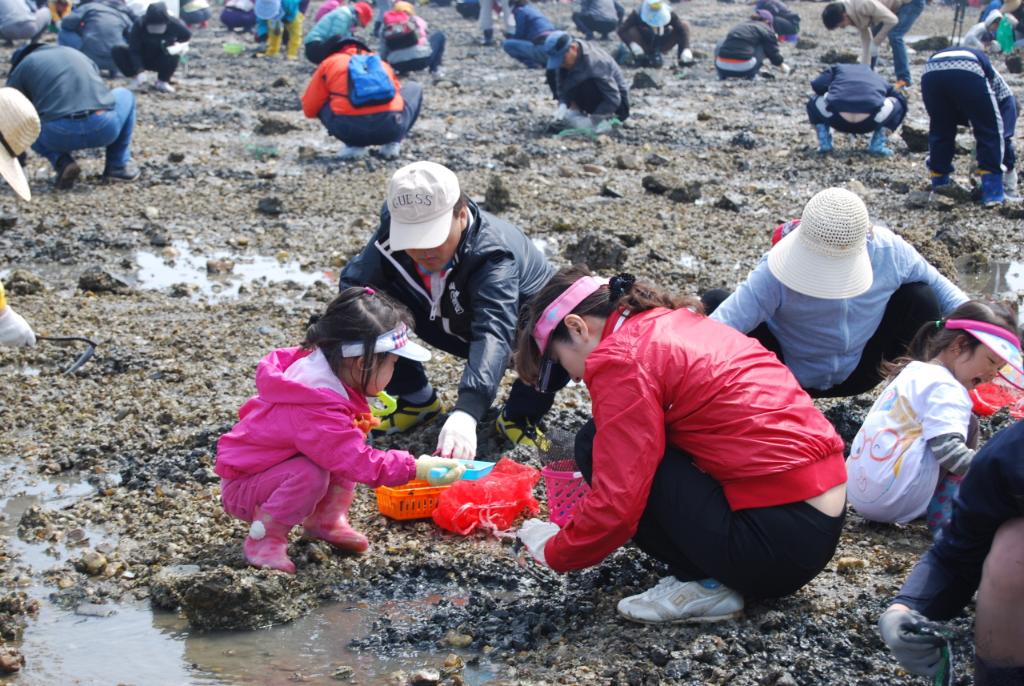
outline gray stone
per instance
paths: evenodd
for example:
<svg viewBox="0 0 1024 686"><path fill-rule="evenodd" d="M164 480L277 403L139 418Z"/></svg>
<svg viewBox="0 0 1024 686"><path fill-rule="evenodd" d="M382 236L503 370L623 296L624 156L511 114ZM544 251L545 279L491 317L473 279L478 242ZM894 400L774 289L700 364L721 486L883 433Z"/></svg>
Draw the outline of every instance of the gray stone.
<svg viewBox="0 0 1024 686"><path fill-rule="evenodd" d="M914 42L909 45L914 50L920 52L934 52L946 48L950 46L950 41L948 37L944 36L932 36Z"/></svg>
<svg viewBox="0 0 1024 686"><path fill-rule="evenodd" d="M726 211L739 212L740 208L745 204L743 197L736 193L728 192L720 197L714 204L715 207Z"/></svg>
<svg viewBox="0 0 1024 686"><path fill-rule="evenodd" d="M36 294L45 290L45 284L41 277L29 271L21 269L15 269L7 278L4 283L7 291L13 294L22 295Z"/></svg>
<svg viewBox="0 0 1024 686"><path fill-rule="evenodd" d="M661 167L669 165L672 161L668 158L658 153L651 153L645 158L645 162L648 166L655 167Z"/></svg>
<svg viewBox="0 0 1024 686"><path fill-rule="evenodd" d="M106 292L118 294L128 292L130 289L127 283L111 274L98 266L88 268L79 278L78 284L79 290L97 293L102 293Z"/></svg>
<svg viewBox="0 0 1024 686"><path fill-rule="evenodd" d="M643 166L643 160L637 155L630 153L621 153L615 157L615 164L618 169L625 170L640 170Z"/></svg>
<svg viewBox="0 0 1024 686"><path fill-rule="evenodd" d="M699 199L702 195L702 184L697 181L688 181L678 187L671 189L668 193L669 200L679 203L692 203Z"/></svg>
<svg viewBox="0 0 1024 686"><path fill-rule="evenodd" d="M206 263L206 270L208 274L224 274L231 273L236 265L233 260L226 258L221 258L219 259L209 259Z"/></svg>
<svg viewBox="0 0 1024 686"><path fill-rule="evenodd" d="M1006 68L1009 73L1018 74L1024 72L1024 59L1019 55L1012 55L1007 57L1005 61Z"/></svg>
<svg viewBox="0 0 1024 686"><path fill-rule="evenodd" d="M595 270L609 270L621 268L627 259L627 247L616 237L611 237L595 232L591 232L583 235L580 240L566 249L565 256L572 264L585 264Z"/></svg>
<svg viewBox="0 0 1024 686"><path fill-rule="evenodd" d="M818 47L817 41L811 39L805 38L799 38L795 45L796 49L801 50L807 50L814 49Z"/></svg>
<svg viewBox="0 0 1024 686"><path fill-rule="evenodd" d="M434 686L439 683L441 676L439 671L434 669L422 669L412 674L409 678L408 684L411 686Z"/></svg>
<svg viewBox="0 0 1024 686"><path fill-rule="evenodd" d="M730 141L730 144L735 147L739 147L748 150L754 149L758 144L758 140L751 132L744 130L734 135Z"/></svg>
<svg viewBox="0 0 1024 686"><path fill-rule="evenodd" d="M671 189L679 185L680 181L673 177L666 174L657 173L643 176L642 185L645 190L654 194L665 194Z"/></svg>
<svg viewBox="0 0 1024 686"><path fill-rule="evenodd" d="M276 216L281 214L284 210L283 203L279 198L271 196L269 197L261 198L257 204L257 212L270 216Z"/></svg>
<svg viewBox="0 0 1024 686"><path fill-rule="evenodd" d="M831 48L819 57L821 62L827 64L854 64L858 62L859 56L855 53L845 51L841 52L833 48Z"/></svg>
<svg viewBox="0 0 1024 686"><path fill-rule="evenodd" d="M87 550L80 559L75 562L76 569L91 576L97 576L106 568L107 560L105 556L94 550Z"/></svg>
<svg viewBox="0 0 1024 686"><path fill-rule="evenodd" d="M632 90L654 89L658 89L662 88L662 84L647 72L643 71L637 71L634 76L631 87Z"/></svg>
<svg viewBox="0 0 1024 686"><path fill-rule="evenodd" d="M487 210L491 212L500 213L513 206L511 198L511 194L500 176L495 175L491 177L487 186L484 199Z"/></svg>
<svg viewBox="0 0 1024 686"><path fill-rule="evenodd" d="M620 198L625 197L625 192L614 181L610 181L603 184L600 191L601 196L613 198Z"/></svg>
<svg viewBox="0 0 1024 686"><path fill-rule="evenodd" d="M299 127L286 119L260 113L257 115L258 123L254 130L258 135L282 135L299 129Z"/></svg>
<svg viewBox="0 0 1024 686"><path fill-rule="evenodd" d="M928 151L928 128L927 123L922 124L917 122L905 121L900 132L901 137L911 152L921 153Z"/></svg>

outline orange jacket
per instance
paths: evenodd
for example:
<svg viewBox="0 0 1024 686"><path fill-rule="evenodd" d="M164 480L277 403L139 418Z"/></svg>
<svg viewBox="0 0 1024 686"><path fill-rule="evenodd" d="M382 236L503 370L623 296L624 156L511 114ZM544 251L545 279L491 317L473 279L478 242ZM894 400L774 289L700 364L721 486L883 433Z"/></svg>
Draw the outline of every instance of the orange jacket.
<svg viewBox="0 0 1024 686"><path fill-rule="evenodd" d="M353 106L348 97L348 87L349 83L348 68L349 60L353 54L366 54L354 47L331 55L320 64L312 77L302 98L303 110L306 117L314 119L329 100L332 112L339 115L361 116L383 112L397 112L403 109L404 103L400 90L400 84L390 65L385 62L381 64L391 78L395 88L395 96L389 103L359 107Z"/></svg>
<svg viewBox="0 0 1024 686"><path fill-rule="evenodd" d="M628 317L617 331L612 330L619 316L611 315L599 345L587 357L584 378L592 398L592 411L597 429L593 447L593 488L578 506L572 520L545 545L545 559L551 568L560 572L592 566L633 537L648 500L651 485L668 443L693 457L695 466L721 484L732 511L801 502L846 482L842 440L780 360L753 339L715 321L687 310L654 309Z"/></svg>

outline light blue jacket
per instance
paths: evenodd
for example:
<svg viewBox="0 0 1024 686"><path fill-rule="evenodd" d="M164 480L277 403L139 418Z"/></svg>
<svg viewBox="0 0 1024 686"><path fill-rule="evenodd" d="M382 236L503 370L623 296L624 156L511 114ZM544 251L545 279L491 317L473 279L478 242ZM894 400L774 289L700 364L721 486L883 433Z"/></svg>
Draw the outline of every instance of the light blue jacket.
<svg viewBox="0 0 1024 686"><path fill-rule="evenodd" d="M321 18L307 35L305 39L305 43L316 41L324 41L335 36L347 38L352 36L354 27L358 25L354 10L348 5L336 8Z"/></svg>
<svg viewBox="0 0 1024 686"><path fill-rule="evenodd" d="M867 243L873 272L873 283L866 292L854 298L824 299L803 295L784 286L769 270L766 254L742 284L712 313L710 317L747 334L764 321L780 343L785 363L803 387L810 389L827 389L844 381L857 366L866 343L878 328L890 297L902 285L915 282L927 283L936 294L943 312L947 313L968 299L965 293L943 276L919 254L915 248L887 228L875 227Z"/></svg>

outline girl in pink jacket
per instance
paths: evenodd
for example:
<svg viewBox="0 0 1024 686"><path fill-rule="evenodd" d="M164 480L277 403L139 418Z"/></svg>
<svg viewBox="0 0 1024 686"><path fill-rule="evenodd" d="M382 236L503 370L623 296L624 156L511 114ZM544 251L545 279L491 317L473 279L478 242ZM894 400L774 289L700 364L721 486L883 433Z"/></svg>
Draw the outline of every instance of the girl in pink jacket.
<svg viewBox="0 0 1024 686"><path fill-rule="evenodd" d="M430 352L408 339L407 313L401 306L370 288L346 288L328 306L325 314L311 322L301 347L274 350L259 363L256 376L257 395L249 399L239 411L239 422L219 440L215 469L222 479L222 503L226 512L252 524L242 550L251 565L295 573L295 566L287 554L288 532L301 521L306 536L321 539L343 550L362 552L368 548L368 539L350 526L346 516L353 499L355 481L372 486L403 484L417 477L441 486L459 479L465 467L454 461L430 456L414 457L405 451L372 449L365 441L373 419L365 396L378 394L390 381L398 355L420 362L429 360ZM431 468L446 467L443 477L429 477Z"/></svg>

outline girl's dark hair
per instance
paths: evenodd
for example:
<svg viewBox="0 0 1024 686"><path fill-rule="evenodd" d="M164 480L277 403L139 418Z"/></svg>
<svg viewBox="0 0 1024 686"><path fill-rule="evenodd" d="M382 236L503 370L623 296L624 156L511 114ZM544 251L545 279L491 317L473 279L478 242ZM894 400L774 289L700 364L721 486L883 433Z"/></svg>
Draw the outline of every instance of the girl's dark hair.
<svg viewBox="0 0 1024 686"><path fill-rule="evenodd" d="M405 307L379 291L363 287L350 287L342 290L328 306L323 314L311 316L302 345L304 349L320 348L333 372L340 376L343 360L342 343L362 343L364 349L362 376L360 380L360 391L368 388L378 364L382 363L387 353L375 353L374 348L377 337L404 322L411 327L411 317Z"/></svg>
<svg viewBox="0 0 1024 686"><path fill-rule="evenodd" d="M612 278L607 286L603 286L584 300L568 314L606 318L621 309L636 313L656 308L678 309L688 307L699 313L703 313L702 305L697 297L677 297L643 282L638 282L631 274L621 274ZM542 362L542 355L532 335L535 324L549 305L578 279L592 274L586 265L576 265L557 271L547 285L531 298L521 312L519 320L515 361L517 373L524 382L533 384L537 382ZM548 343L549 349L553 342L571 340L563 320L554 329Z"/></svg>
<svg viewBox="0 0 1024 686"><path fill-rule="evenodd" d="M982 342L965 330L945 328L945 321L962 319L988 323L1002 328L1013 334L1019 341L1020 337L1016 312L1004 303L970 300L957 307L943 319L928 322L921 326L908 346L907 354L891 362L884 362L881 367L883 375L889 379L894 378L910 361L928 361L933 359L946 349L960 341L965 350L972 351Z"/></svg>

